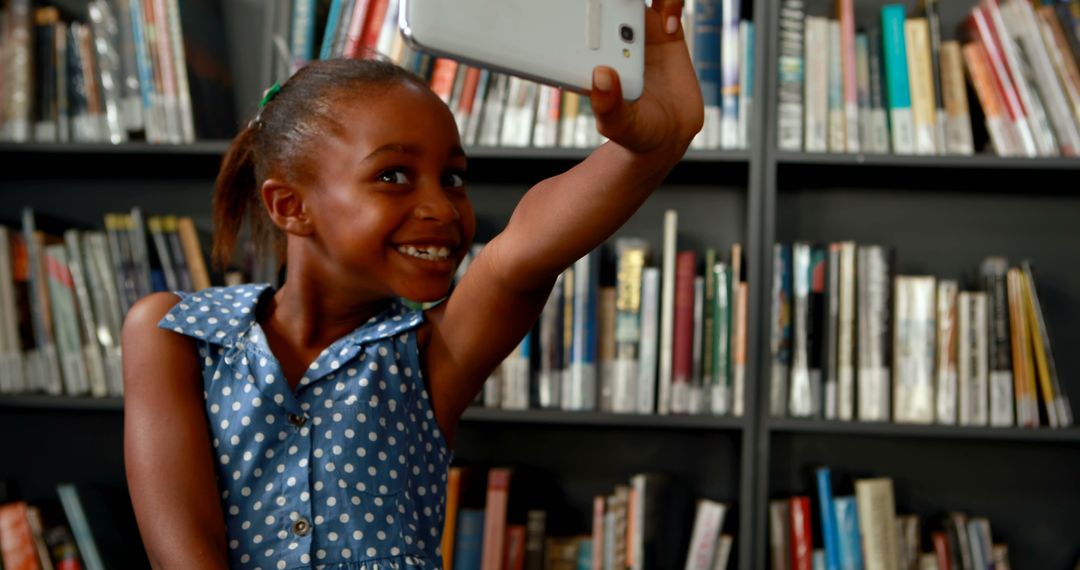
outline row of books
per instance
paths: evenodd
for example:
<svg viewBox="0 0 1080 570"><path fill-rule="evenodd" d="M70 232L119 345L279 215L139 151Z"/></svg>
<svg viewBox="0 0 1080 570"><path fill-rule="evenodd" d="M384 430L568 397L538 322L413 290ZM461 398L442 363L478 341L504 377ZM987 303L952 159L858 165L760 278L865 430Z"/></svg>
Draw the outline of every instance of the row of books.
<svg viewBox="0 0 1080 570"><path fill-rule="evenodd" d="M591 532L584 532L574 513L562 504L547 476L529 470L501 467L486 470L473 466L453 466L448 473L447 516L441 546L445 570L628 570L680 567L685 559L686 570L722 570L727 567L734 536L724 531L725 516L730 509L727 504L708 499L699 499L695 508L684 491L663 474L635 474L627 484L616 485L612 493L595 496ZM695 510L692 530L685 522L690 508Z"/></svg>
<svg viewBox="0 0 1080 570"><path fill-rule="evenodd" d="M982 109L993 148L999 156L1080 156L1080 6L1073 0L1043 2L1036 7L1028 0L979 0L957 33L969 41L943 40L937 0L921 0L921 14L911 18L903 4L889 4L880 9L880 27L856 30L854 0L838 1L836 19L805 14L802 0L784 0L781 11L781 51L778 62L779 83L779 148L788 151L960 155L974 153L971 117L964 78L966 69Z"/></svg>
<svg viewBox="0 0 1080 570"><path fill-rule="evenodd" d="M992 256L983 261L976 290L961 291L958 281L927 276L895 275L895 252L880 245L857 245L851 241L815 246L808 243L776 244L774 251L774 276L772 289L770 413L774 416L815 417L828 419L978 426L1067 427L1072 425L1071 405L1056 370L1049 334L1030 262L1010 268L1006 259Z"/></svg>
<svg viewBox="0 0 1080 570"><path fill-rule="evenodd" d="M147 565L140 548L133 548L122 539L124 529L134 531L135 523L126 496L108 490L62 482L57 487L58 500L33 503L8 497L0 503L0 567L16 570L103 570L115 568L133 568L134 564Z"/></svg>
<svg viewBox="0 0 1080 570"><path fill-rule="evenodd" d="M629 413L744 415L747 301L748 295L741 244L734 244L727 262L714 248L707 248L701 257L695 250L677 251L678 214L672 210L665 213L661 266L651 266L653 255L646 239L620 238L613 243L613 262L604 248L586 255L558 277L537 324L488 381L480 398L484 406L511 409L541 408Z"/></svg>
<svg viewBox="0 0 1080 570"><path fill-rule="evenodd" d="M23 211L21 233L0 225L0 393L44 392L53 395L115 397L123 394L119 337L125 313L138 299L155 291L203 289L210 283L194 223L190 218L148 217L144 225L142 211L136 207L129 213L106 214L104 231L70 229L64 222L37 215L30 208Z"/></svg>
<svg viewBox="0 0 1080 570"><path fill-rule="evenodd" d="M929 552L923 548L921 523L916 515L897 515L893 480L886 477L855 479L853 494L838 495L834 493L830 467L815 470L816 497L801 495L771 500L769 506L769 528L771 570L852 570L866 568L886 570L955 570L974 569L1009 570L1008 545L1003 543L994 543L989 519L983 517L971 517L961 512L948 512L930 533L933 545Z"/></svg>
<svg viewBox="0 0 1080 570"><path fill-rule="evenodd" d="M453 112L466 146L593 148L602 143L587 96L442 58L433 58L409 48L397 27L400 0L332 0L324 21L320 20L315 0L294 0L279 8L276 29L276 46L289 45L289 50L277 50L275 72L281 81L309 60L337 57L369 57L377 53L425 78ZM753 23L740 18L740 2L712 0L688 3L684 17L687 38L701 82L706 108L706 124L694 143L696 149L745 149L753 98Z"/></svg>
<svg viewBox="0 0 1080 570"><path fill-rule="evenodd" d="M198 138L227 138L235 127L228 69L221 60L225 55L220 8L214 3L171 0L93 0L85 3L85 12L68 14L51 5L36 6L34 0L11 0L3 9L4 30L0 66L7 80L0 83L0 139L15 142L87 142L122 143L137 137L151 142L189 143Z"/></svg>

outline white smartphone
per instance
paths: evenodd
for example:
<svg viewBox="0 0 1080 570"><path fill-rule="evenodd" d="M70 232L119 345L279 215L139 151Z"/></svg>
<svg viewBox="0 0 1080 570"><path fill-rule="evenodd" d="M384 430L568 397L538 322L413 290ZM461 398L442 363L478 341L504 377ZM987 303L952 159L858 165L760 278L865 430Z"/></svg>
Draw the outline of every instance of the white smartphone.
<svg viewBox="0 0 1080 570"><path fill-rule="evenodd" d="M406 40L415 48L433 55L455 59L470 64L581 92L591 90L593 68L600 65L612 67L618 74L625 100L634 100L641 96L644 80L645 31L644 27L645 5L643 0L402 0L398 23Z"/></svg>

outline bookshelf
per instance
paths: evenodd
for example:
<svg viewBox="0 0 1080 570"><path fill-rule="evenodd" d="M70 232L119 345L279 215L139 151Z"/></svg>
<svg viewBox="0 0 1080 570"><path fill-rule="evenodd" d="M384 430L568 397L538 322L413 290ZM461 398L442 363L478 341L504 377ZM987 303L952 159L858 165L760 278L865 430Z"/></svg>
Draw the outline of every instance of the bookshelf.
<svg viewBox="0 0 1080 570"><path fill-rule="evenodd" d="M1070 569L1080 554L1072 532L1080 526L1080 430L1038 430L831 422L768 417L768 347L772 244L797 240L822 242L843 239L897 246L899 272L961 277L989 253L1034 260L1038 265L1061 375L1073 402L1080 402L1080 355L1064 349L1080 341L1079 269L1080 245L1073 221L1080 215L1080 159L826 154L777 151L776 119L779 0L746 0L742 9L755 20L755 103L748 151L691 151L651 199L615 236L641 236L658 251L664 209L679 210L681 248L744 243L750 287L746 417L728 418L470 409L459 428L455 457L462 463L526 465L553 475L578 525L588 524L592 498L640 471L671 471L696 495L732 503L726 527L737 534L732 569L769 568L768 499L813 493L813 467L832 466L835 486L849 488L852 477L887 476L895 480L898 508L931 520L949 508L991 517L996 535L1009 542L1014 568ZM228 142L213 140L184 145L24 144L0 143L0 182L7 198L0 221L15 224L22 205L97 227L104 212L142 205L147 211L191 215L206 239L211 229L209 204L213 179ZM0 478L14 479L28 498L50 496L60 480L123 486L122 401L21 396L0 398ZM489 239L503 226L514 204L535 181L564 170L586 156L586 149L470 148L470 187L478 219L478 240ZM266 10L249 1L234 4L225 25L238 38L231 61L257 60L258 26L238 23L243 9ZM258 64L236 73L238 109L256 100L267 82ZM971 2L941 2L943 28L947 39ZM858 0L857 19L865 25L885 0ZM831 14L832 1L810 0L807 14ZM903 1L910 12L917 8L914 0ZM987 137L976 128L977 146Z"/></svg>
<svg viewBox="0 0 1080 570"><path fill-rule="evenodd" d="M1080 158L1006 158L978 152L988 143L977 98L968 88L976 150L974 156L924 156L847 153L810 153L779 150L777 94L780 86L776 72L766 74L767 131L760 147L763 203L760 293L764 318L772 312L772 244L805 241L817 244L847 239L895 247L895 273L971 280L984 256L1003 255L1013 263L1030 257L1039 272L1040 289L1053 308L1046 317L1054 346L1071 347L1080 339L1075 324L1080 317L1079 274L1074 261L1080 253L1072 220L1080 213L1076 182ZM1080 496L1073 482L1080 478L1080 430L907 425L888 422L849 422L769 416L770 363L768 325L761 325L756 455L757 486L754 506L754 568L770 568L769 501L799 495L811 496L816 549L821 547L815 468L831 467L834 494L852 494L854 478L892 477L898 514L917 514L922 524L922 552L932 551L929 531L940 529L941 516L953 510L991 519L995 541L1008 542L1012 568L1072 568L1080 554L1073 529L1080 525ZM1066 347L1055 352L1063 385L1073 401L1080 395L1080 357ZM957 28L975 2L939 2L942 40L960 39ZM877 26L881 7L894 2L904 5L909 15L921 13L916 1L856 0L856 26ZM835 2L810 0L803 4L806 15L835 17ZM761 45L769 62L776 62L781 51L775 34ZM768 30L778 30L780 1L772 1L766 18Z"/></svg>

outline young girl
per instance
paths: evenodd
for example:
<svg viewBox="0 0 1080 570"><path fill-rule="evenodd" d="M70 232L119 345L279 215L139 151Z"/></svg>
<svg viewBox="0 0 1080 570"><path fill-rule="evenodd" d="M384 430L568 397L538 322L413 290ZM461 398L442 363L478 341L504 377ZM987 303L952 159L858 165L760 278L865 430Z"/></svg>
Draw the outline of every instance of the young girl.
<svg viewBox="0 0 1080 570"><path fill-rule="evenodd" d="M623 101L618 78L610 68L596 68L590 97L601 133L611 139L573 169L538 184L521 200L503 232L490 241L446 301L427 311L410 310L397 300L436 301L446 296L454 273L474 237L475 221L465 187L466 159L451 112L421 81L388 63L348 60L316 62L301 70L263 104L253 122L237 136L224 161L215 190L215 259L229 260L244 217L270 228L287 263L284 285L276 291L263 284L215 288L191 294L156 293L131 309L123 330L125 386L125 458L130 491L144 543L155 568L359 569L441 567L440 545L446 477L457 421L491 372L533 325L559 272L603 242L643 203L684 153L703 121L702 98L679 25L680 1L654 2L646 17L646 79L644 96L632 103Z"/></svg>

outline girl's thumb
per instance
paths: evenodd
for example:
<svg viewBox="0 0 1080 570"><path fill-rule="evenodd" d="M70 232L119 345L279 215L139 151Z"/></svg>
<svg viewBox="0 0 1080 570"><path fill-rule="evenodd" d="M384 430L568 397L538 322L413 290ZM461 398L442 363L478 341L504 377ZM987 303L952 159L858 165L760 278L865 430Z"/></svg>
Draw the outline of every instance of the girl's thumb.
<svg viewBox="0 0 1080 570"><path fill-rule="evenodd" d="M613 68L598 65L593 71L593 87L590 93L591 107L596 118L599 131L608 138L617 139L619 134L626 128L626 124L629 118L629 108L622 95L621 85L618 75Z"/></svg>

